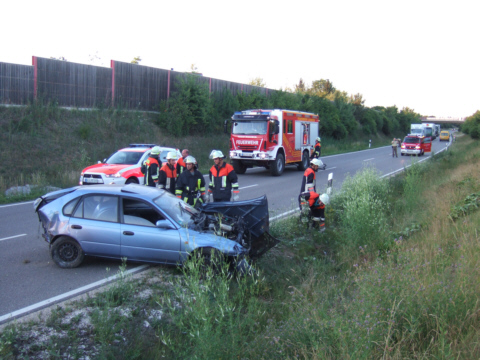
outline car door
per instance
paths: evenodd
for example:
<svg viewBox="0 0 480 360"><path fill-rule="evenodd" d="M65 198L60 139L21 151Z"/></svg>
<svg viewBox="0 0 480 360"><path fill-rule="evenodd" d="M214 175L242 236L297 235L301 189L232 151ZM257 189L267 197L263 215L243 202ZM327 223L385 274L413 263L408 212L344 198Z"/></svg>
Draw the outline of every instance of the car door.
<svg viewBox="0 0 480 360"><path fill-rule="evenodd" d="M180 258L180 236L178 230L172 225L171 229L155 227L158 220L164 220L169 221L160 211L149 202L134 198L126 197L122 197L122 204L121 245L121 256L131 260L155 262L160 263L169 263L173 264L178 262Z"/></svg>
<svg viewBox="0 0 480 360"><path fill-rule="evenodd" d="M422 149L423 149L425 153L430 152L431 152L432 138L430 137L425 137L422 141Z"/></svg>
<svg viewBox="0 0 480 360"><path fill-rule="evenodd" d="M91 255L116 258L120 258L120 232L118 196L107 195L103 194L93 194L83 197L76 205L68 224L70 235L79 242L86 255Z"/></svg>

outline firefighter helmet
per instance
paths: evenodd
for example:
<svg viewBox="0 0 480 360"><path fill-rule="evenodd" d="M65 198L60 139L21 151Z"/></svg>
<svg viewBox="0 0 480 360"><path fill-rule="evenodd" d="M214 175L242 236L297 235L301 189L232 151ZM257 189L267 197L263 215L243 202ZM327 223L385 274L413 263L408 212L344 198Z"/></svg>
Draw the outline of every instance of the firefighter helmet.
<svg viewBox="0 0 480 360"><path fill-rule="evenodd" d="M313 165L319 166L319 167L323 166L323 162L319 159L315 158L313 159L309 162Z"/></svg>
<svg viewBox="0 0 480 360"><path fill-rule="evenodd" d="M172 160L177 160L177 154L174 152L168 152L166 158L167 160L174 159Z"/></svg>
<svg viewBox="0 0 480 360"><path fill-rule="evenodd" d="M156 146L152 148L151 155L153 156L158 155L156 156L160 155L161 151L160 147L158 146Z"/></svg>
<svg viewBox="0 0 480 360"><path fill-rule="evenodd" d="M330 204L329 203L329 197L328 195L324 193L325 194L320 195L320 201L326 205Z"/></svg>
<svg viewBox="0 0 480 360"><path fill-rule="evenodd" d="M190 163L192 164L196 164L196 159L192 156L188 155L190 156L188 156L185 158L185 162L186 164Z"/></svg>
<svg viewBox="0 0 480 360"><path fill-rule="evenodd" d="M223 151L217 150L213 150L210 155L210 158L213 159L220 158L224 158L224 156L222 152Z"/></svg>
<svg viewBox="0 0 480 360"><path fill-rule="evenodd" d="M320 136L319 138L318 136L316 139L317 142L320 142L321 140Z"/></svg>

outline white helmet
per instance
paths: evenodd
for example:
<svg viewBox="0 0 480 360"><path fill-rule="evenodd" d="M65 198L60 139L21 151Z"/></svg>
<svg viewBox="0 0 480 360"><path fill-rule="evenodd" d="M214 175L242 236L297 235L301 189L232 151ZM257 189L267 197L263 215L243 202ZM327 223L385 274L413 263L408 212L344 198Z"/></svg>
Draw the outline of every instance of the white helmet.
<svg viewBox="0 0 480 360"><path fill-rule="evenodd" d="M209 157L212 159L220 158L224 158L224 156L222 152L223 151L217 150L212 150L212 151Z"/></svg>
<svg viewBox="0 0 480 360"><path fill-rule="evenodd" d="M322 140L320 139L322 138L318 137L317 136L316 141L320 142Z"/></svg>
<svg viewBox="0 0 480 360"><path fill-rule="evenodd" d="M166 158L167 160L174 159L172 160L177 160L177 154L174 152L168 152Z"/></svg>
<svg viewBox="0 0 480 360"><path fill-rule="evenodd" d="M191 157L190 155L185 158L185 163L187 164L189 163L196 164L196 160L192 155Z"/></svg>
<svg viewBox="0 0 480 360"><path fill-rule="evenodd" d="M151 155L156 156L154 155L159 155L161 152L161 148L158 146L156 146L152 148Z"/></svg>
<svg viewBox="0 0 480 360"><path fill-rule="evenodd" d="M320 201L326 205L330 204L329 203L329 197L328 195L324 193L325 194L320 195Z"/></svg>
<svg viewBox="0 0 480 360"><path fill-rule="evenodd" d="M323 166L323 162L319 159L313 158L315 159L313 159L309 162L313 165L319 166L319 167Z"/></svg>

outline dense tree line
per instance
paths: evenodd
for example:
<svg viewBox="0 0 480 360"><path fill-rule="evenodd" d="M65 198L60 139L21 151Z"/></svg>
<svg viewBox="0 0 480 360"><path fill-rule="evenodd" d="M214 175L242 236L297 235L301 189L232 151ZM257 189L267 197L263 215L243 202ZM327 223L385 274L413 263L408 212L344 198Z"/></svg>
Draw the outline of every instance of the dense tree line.
<svg viewBox="0 0 480 360"><path fill-rule="evenodd" d="M209 93L208 85L200 83L197 75L189 75L179 85L180 90L173 94L168 101L161 101L158 124L172 135L182 136L212 132L222 131L224 120L230 118L235 111L259 108L267 109L274 108L280 108L305 111L318 114L321 120L320 127L320 135L337 139L343 139L361 132L367 135L381 133L388 135L400 132L408 133L411 123L421 122L420 115L408 108L400 110L395 106L369 108L365 106L362 95L358 94L350 96L345 92L337 90L329 80L315 80L309 88L301 79L294 89L279 90L266 97L258 92L242 93L234 96L227 89L220 93Z"/></svg>
<svg viewBox="0 0 480 360"><path fill-rule="evenodd" d="M479 139L480 137L480 111L476 111L474 114L469 117L467 117L461 127L461 131L475 139Z"/></svg>

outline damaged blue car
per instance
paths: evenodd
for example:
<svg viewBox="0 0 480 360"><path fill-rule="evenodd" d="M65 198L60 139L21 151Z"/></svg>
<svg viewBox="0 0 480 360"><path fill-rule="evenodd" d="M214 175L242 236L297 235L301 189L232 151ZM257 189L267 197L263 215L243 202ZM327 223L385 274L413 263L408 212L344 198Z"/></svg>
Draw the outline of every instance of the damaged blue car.
<svg viewBox="0 0 480 360"><path fill-rule="evenodd" d="M103 186L96 185L75 187L49 193L37 199L33 205L43 229L42 236L48 244L53 261L62 268L75 268L83 262L85 256L90 256L119 259L125 258L129 261L133 261L166 264L181 264L196 250L208 258L213 252L222 254L238 267L247 265L248 259L257 259L279 242L268 233L269 227L268 202L265 196L255 199L237 202L207 203L197 210L166 191L134 184Z"/></svg>

